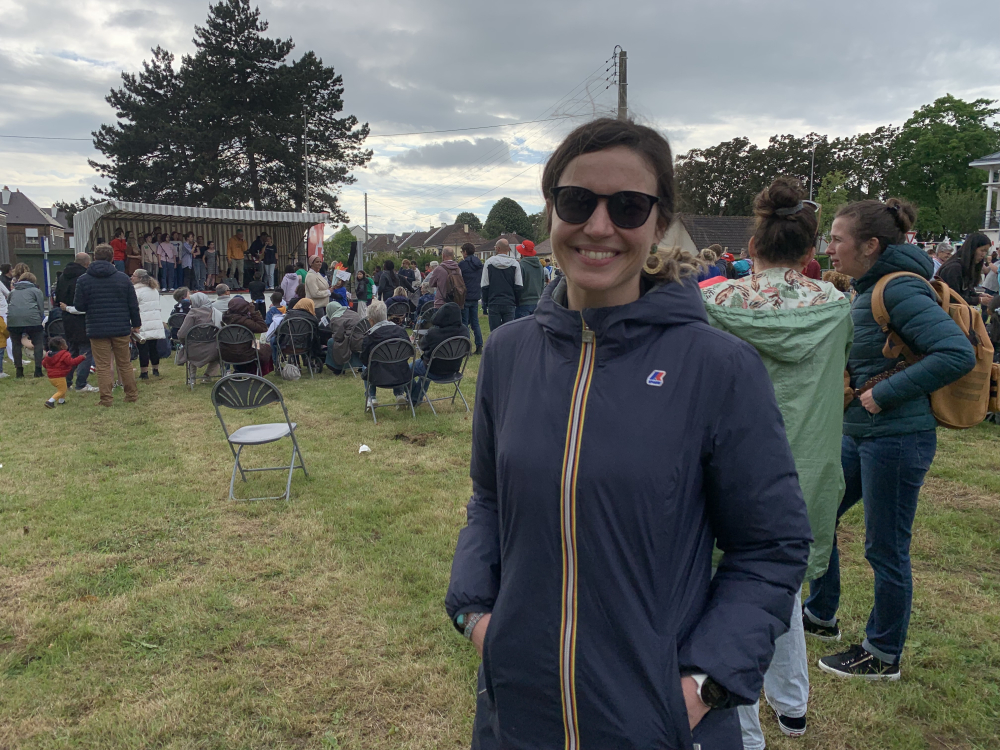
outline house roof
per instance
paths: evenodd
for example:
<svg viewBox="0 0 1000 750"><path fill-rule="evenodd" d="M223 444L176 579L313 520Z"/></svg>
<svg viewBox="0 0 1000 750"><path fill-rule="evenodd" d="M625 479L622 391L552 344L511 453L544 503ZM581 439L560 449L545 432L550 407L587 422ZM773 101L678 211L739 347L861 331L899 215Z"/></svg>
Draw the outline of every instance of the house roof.
<svg viewBox="0 0 1000 750"><path fill-rule="evenodd" d="M5 190L3 196L6 200L0 199L2 203L2 208L7 214L7 225L46 225L58 228L64 227L49 213L40 208L24 194L19 191L9 191Z"/></svg>
<svg viewBox="0 0 1000 750"><path fill-rule="evenodd" d="M398 244L398 249L400 250L423 247L428 237L432 235L435 231L429 231L427 232L414 232L406 234L404 239Z"/></svg>
<svg viewBox="0 0 1000 750"><path fill-rule="evenodd" d="M424 241L426 245L449 246L460 246L467 242L478 244L484 241L482 237L474 231L465 232L465 224L455 224L443 227L435 232L433 236Z"/></svg>
<svg viewBox="0 0 1000 750"><path fill-rule="evenodd" d="M732 252L747 247L752 231L754 218L745 216L705 216L685 214L679 214L677 218L687 231L695 245L699 250L707 248L713 244L718 244Z"/></svg>
<svg viewBox="0 0 1000 750"><path fill-rule="evenodd" d="M72 232L73 230L69 223L68 217L65 209L53 206L40 209L45 213L51 216L68 232Z"/></svg>
<svg viewBox="0 0 1000 750"><path fill-rule="evenodd" d="M1000 152L999 152L982 157L969 163L969 167L974 167L987 168L1000 166Z"/></svg>
<svg viewBox="0 0 1000 750"><path fill-rule="evenodd" d="M535 245L536 255L543 256L547 256L552 254L551 240L548 237L547 239Z"/></svg>
<svg viewBox="0 0 1000 750"><path fill-rule="evenodd" d="M385 234L371 234L365 248L365 253L374 253L395 252L397 249L397 243L394 241L395 235Z"/></svg>

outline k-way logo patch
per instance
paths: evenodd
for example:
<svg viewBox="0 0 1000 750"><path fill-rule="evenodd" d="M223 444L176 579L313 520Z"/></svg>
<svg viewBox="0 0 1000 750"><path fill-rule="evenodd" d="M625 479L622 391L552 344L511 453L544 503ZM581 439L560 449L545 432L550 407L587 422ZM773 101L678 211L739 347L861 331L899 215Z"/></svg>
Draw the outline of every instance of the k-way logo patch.
<svg viewBox="0 0 1000 750"><path fill-rule="evenodd" d="M663 385L664 378L666 373L662 370L653 370L647 378L646 385L659 387Z"/></svg>

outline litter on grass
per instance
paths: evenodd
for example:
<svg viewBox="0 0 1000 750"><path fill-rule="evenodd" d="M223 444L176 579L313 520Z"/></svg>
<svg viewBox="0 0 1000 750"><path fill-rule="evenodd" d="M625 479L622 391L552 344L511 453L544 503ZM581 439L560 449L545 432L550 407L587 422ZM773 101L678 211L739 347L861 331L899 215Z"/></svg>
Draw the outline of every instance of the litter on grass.
<svg viewBox="0 0 1000 750"><path fill-rule="evenodd" d="M359 449L359 453L371 452L371 451L370 447L364 444L362 444Z"/></svg>

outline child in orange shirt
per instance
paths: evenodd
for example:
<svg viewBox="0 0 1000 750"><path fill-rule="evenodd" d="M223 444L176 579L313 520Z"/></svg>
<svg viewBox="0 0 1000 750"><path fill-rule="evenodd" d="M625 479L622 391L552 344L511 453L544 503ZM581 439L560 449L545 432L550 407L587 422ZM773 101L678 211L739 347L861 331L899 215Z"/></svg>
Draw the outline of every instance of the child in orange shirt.
<svg viewBox="0 0 1000 750"><path fill-rule="evenodd" d="M67 387L66 376L73 372L77 366L87 358L83 355L73 358L67 350L67 342L61 337L54 337L49 340L49 351L42 361L42 366L46 369L50 382L56 389L56 393L44 403L47 408L55 408L57 403L64 404Z"/></svg>

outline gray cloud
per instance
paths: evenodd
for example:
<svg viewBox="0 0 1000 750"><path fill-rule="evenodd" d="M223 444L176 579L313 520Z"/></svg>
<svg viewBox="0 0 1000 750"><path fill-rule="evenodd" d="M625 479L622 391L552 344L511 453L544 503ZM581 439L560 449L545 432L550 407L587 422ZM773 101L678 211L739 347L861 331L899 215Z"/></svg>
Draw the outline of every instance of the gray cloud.
<svg viewBox="0 0 1000 750"><path fill-rule="evenodd" d="M488 137L473 140L452 140L414 148L392 157L392 161L397 164L410 167L449 168L476 165L500 164L510 161L510 148L507 142L496 138Z"/></svg>
<svg viewBox="0 0 1000 750"><path fill-rule="evenodd" d="M108 17L107 24L110 27L119 27L131 29L144 29L159 25L164 20L162 16L155 11L144 9L129 9L113 13Z"/></svg>

